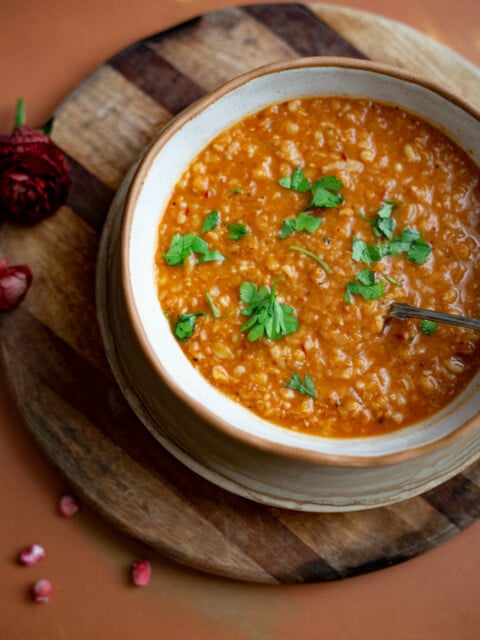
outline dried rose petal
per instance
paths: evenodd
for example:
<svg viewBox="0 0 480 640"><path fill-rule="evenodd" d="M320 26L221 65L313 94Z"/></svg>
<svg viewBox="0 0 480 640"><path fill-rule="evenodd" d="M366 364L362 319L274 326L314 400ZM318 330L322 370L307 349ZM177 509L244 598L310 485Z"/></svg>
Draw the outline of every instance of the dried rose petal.
<svg viewBox="0 0 480 640"><path fill-rule="evenodd" d="M40 560L44 558L46 554L45 550L42 546L37 544L33 544L23 549L19 556L19 561L23 564L29 566L36 564Z"/></svg>
<svg viewBox="0 0 480 640"><path fill-rule="evenodd" d="M33 278L32 273L28 266L22 265L8 266L6 260L2 258L0 261L0 310L7 311L12 309L19 305L24 298L31 283Z"/></svg>
<svg viewBox="0 0 480 640"><path fill-rule="evenodd" d="M80 506L77 501L73 496L69 495L64 495L66 496L62 496L59 502L59 509L61 514L65 516L70 517L79 512Z"/></svg>
<svg viewBox="0 0 480 640"><path fill-rule="evenodd" d="M150 582L151 574L151 563L147 560L136 561L132 566L131 575L133 583L138 586L146 586Z"/></svg>
<svg viewBox="0 0 480 640"><path fill-rule="evenodd" d="M41 579L34 584L32 588L32 593L33 597L36 602L48 602L50 597L53 592L53 587L50 581L46 579Z"/></svg>
<svg viewBox="0 0 480 640"><path fill-rule="evenodd" d="M0 135L0 216L18 224L31 224L53 214L66 200L71 183L68 165L62 151L41 131L33 130L23 124L10 135Z"/></svg>

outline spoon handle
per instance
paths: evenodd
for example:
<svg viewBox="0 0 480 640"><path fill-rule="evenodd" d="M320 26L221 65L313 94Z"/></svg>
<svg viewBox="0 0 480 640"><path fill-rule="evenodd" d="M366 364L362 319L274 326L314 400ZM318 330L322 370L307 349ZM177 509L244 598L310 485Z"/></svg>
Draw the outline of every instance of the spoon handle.
<svg viewBox="0 0 480 640"><path fill-rule="evenodd" d="M448 324L456 325L473 329L480 330L480 319L475 319L453 314L444 313L416 307L403 303L393 303L389 313L389 317L394 317L402 319L409 317L414 318L418 318L435 321Z"/></svg>

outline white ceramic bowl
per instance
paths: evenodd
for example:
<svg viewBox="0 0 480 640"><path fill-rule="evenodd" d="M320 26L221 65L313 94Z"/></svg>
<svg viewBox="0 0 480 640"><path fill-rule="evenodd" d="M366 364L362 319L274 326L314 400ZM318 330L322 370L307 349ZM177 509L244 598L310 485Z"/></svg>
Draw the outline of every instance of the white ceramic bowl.
<svg viewBox="0 0 480 640"><path fill-rule="evenodd" d="M368 62L344 59L310 58L269 65L235 79L198 102L168 124L129 173L116 196L104 231L98 265L97 297L100 322L107 354L120 386L139 417L156 438L178 459L207 479L237 494L271 505L309 511L351 510L382 506L423 492L461 471L480 456L479 375L451 405L428 420L385 436L351 439L327 439L287 430L264 421L213 388L190 364L182 352L159 305L155 280L154 259L159 221L174 186L189 163L215 136L236 122L270 104L300 96L333 95L364 97L398 105L445 131L480 165L479 111L430 82L401 71Z"/></svg>

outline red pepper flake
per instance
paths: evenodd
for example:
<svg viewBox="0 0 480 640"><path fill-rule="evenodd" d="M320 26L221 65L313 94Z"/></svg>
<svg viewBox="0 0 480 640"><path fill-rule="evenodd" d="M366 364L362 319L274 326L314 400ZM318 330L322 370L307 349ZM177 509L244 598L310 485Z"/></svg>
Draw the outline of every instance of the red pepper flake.
<svg viewBox="0 0 480 640"><path fill-rule="evenodd" d="M32 273L28 266L24 265L17 265L9 267L6 259L0 257L0 310L5 311L11 310L18 306L24 298L31 283L33 278Z"/></svg>
<svg viewBox="0 0 480 640"><path fill-rule="evenodd" d="M147 560L141 560L136 562L132 565L131 574L132 582L137 586L145 586L149 584L151 577L151 563Z"/></svg>
<svg viewBox="0 0 480 640"><path fill-rule="evenodd" d="M207 189L204 193L204 197L207 198L209 198L211 196L211 192L208 190Z"/></svg>

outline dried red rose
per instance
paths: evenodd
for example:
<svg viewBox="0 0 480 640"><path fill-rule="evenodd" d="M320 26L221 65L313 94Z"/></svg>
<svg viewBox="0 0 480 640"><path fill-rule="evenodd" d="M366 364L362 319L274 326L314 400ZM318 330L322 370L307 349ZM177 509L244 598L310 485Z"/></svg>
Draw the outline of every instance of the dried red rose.
<svg viewBox="0 0 480 640"><path fill-rule="evenodd" d="M7 311L12 309L19 305L24 298L31 283L33 277L31 271L27 265L18 265L9 267L5 259L0 258L0 310Z"/></svg>
<svg viewBox="0 0 480 640"><path fill-rule="evenodd" d="M64 154L43 131L31 129L23 124L25 115L23 101L18 102L15 132L9 135L0 135L0 217L19 224L32 224L53 214L66 200L71 183L69 169Z"/></svg>

